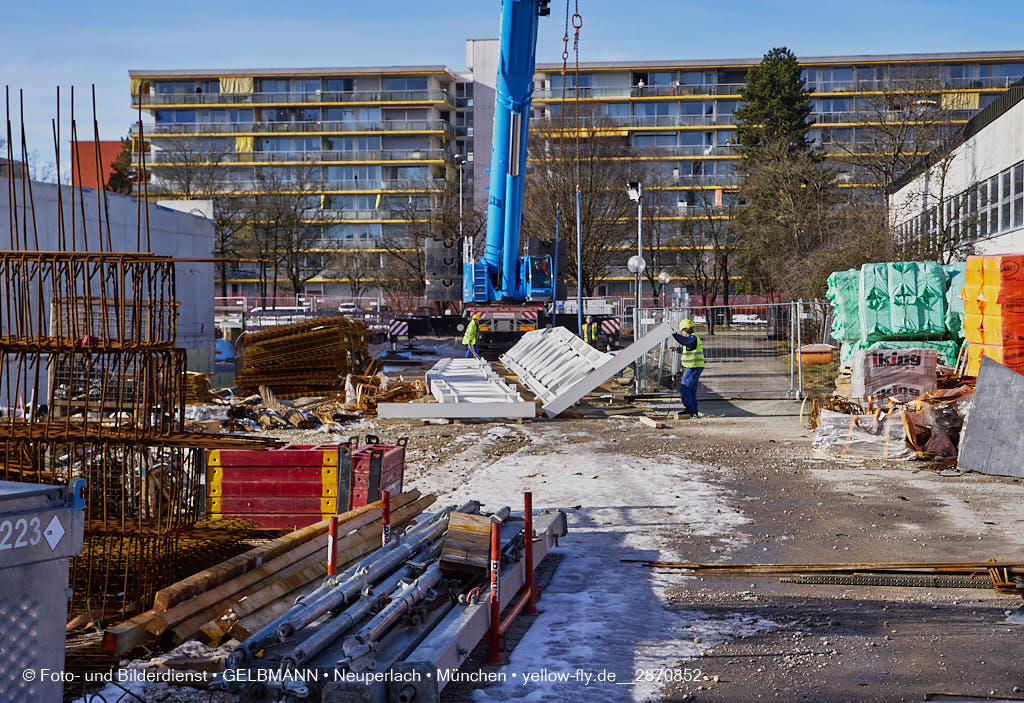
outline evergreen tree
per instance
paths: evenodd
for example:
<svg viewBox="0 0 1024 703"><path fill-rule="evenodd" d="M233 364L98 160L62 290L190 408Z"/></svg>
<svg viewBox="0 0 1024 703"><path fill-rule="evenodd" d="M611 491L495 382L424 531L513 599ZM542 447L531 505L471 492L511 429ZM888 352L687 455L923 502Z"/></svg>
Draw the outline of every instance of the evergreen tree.
<svg viewBox="0 0 1024 703"><path fill-rule="evenodd" d="M130 172L132 164L132 151L130 138L122 141L122 149L115 160L110 164L111 170L107 183L107 190L124 195L132 195L132 176Z"/></svg>
<svg viewBox="0 0 1024 703"><path fill-rule="evenodd" d="M807 148L806 136L809 128L808 117L811 111L810 91L803 80L796 57L788 48L774 48L765 55L760 64L750 68L747 74L745 86L739 91L743 104L735 111L738 140L744 153L748 154L768 142L783 141L789 144L791 149L803 150Z"/></svg>

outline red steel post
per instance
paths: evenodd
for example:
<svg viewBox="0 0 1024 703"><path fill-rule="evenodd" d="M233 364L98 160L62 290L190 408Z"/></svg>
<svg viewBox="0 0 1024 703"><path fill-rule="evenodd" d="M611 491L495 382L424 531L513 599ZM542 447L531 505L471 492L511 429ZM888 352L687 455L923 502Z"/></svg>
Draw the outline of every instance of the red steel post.
<svg viewBox="0 0 1024 703"><path fill-rule="evenodd" d="M391 532L390 491L384 490L382 493L382 544L387 545L390 540Z"/></svg>
<svg viewBox="0 0 1024 703"><path fill-rule="evenodd" d="M329 518L328 531L327 576L333 576L337 574L337 551L336 546L337 542L338 522L336 515Z"/></svg>
<svg viewBox="0 0 1024 703"><path fill-rule="evenodd" d="M524 563L525 573L524 583L526 591L529 594L523 612L528 615L535 615L539 612L535 605L536 595L534 584L534 541L532 517L532 492L526 491L524 495Z"/></svg>
<svg viewBox="0 0 1024 703"><path fill-rule="evenodd" d="M489 650L487 658L487 664L501 664L503 660L500 650L500 629L501 625L500 618L501 611L499 586L500 582L500 545L501 523L497 521L491 521L491 542L490 575L491 582L490 605Z"/></svg>

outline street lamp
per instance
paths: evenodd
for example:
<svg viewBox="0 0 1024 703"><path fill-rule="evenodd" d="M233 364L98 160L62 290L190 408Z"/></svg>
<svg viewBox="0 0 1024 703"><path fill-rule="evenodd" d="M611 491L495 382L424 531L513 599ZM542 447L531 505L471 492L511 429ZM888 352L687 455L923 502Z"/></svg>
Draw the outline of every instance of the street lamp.
<svg viewBox="0 0 1024 703"><path fill-rule="evenodd" d="M459 178L459 209L458 230L460 238L463 238L463 206L464 202L463 191L463 168L466 163L466 158L460 154L454 155L454 162L458 168ZM472 259L472 245L463 239L464 263L471 263Z"/></svg>
<svg viewBox="0 0 1024 703"><path fill-rule="evenodd" d="M641 274L644 270L646 265L643 259L642 246L642 184L638 182L627 182L627 196L637 204L637 253L635 257L631 257L628 263L629 270L635 274L636 294L636 310L639 311L642 306L642 285Z"/></svg>
<svg viewBox="0 0 1024 703"><path fill-rule="evenodd" d="M662 288L662 307L666 307L665 302L665 287L671 282L671 275L667 271L663 270L657 276L657 281L661 284Z"/></svg>

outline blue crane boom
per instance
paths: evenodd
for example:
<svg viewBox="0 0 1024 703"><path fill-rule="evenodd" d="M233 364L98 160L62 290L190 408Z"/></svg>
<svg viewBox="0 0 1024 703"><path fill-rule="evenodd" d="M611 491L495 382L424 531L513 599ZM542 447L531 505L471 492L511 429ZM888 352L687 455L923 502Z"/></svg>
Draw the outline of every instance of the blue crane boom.
<svg viewBox="0 0 1024 703"><path fill-rule="evenodd" d="M551 257L519 257L527 147L535 65L539 17L550 14L549 0L502 0L499 61L497 75L485 247L482 259L464 265L463 296L465 302L521 301L547 299L552 297Z"/></svg>

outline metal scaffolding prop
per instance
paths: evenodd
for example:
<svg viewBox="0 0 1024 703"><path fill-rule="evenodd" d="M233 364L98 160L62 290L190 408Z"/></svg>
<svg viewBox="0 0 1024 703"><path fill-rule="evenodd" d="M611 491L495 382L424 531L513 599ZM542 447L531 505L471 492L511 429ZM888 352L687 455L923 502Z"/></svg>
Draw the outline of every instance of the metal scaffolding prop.
<svg viewBox="0 0 1024 703"><path fill-rule="evenodd" d="M90 191L89 200L95 199L95 217L86 228L86 194L81 187L59 187L55 213L37 213L27 170L27 147L22 139L22 162L15 161L10 139L6 140L9 169L0 186L6 188L8 250L0 252L0 456L0 479L57 484L86 479L85 535L82 555L71 560L72 616L88 611L93 623L133 611L157 589L174 580L182 568L194 570L198 544L215 556L238 545L239 530L197 527L202 507L203 447L254 444L241 439L189 433L184 430L185 350L176 347L178 301L176 297L174 258L140 251L149 246L148 211L140 198L135 252L113 252L104 190ZM42 233L65 251L40 251L37 222L55 223L56 230ZM71 149L80 149L72 111ZM59 120L54 122L54 143L60 145ZM6 133L12 133L9 109Z"/></svg>
<svg viewBox="0 0 1024 703"><path fill-rule="evenodd" d="M524 400L513 385L509 385L497 374L486 360L478 358L444 358L434 364L426 375L428 387L437 402L427 403L380 403L377 407L379 417L386 418L517 418L534 417L537 411L534 402Z"/></svg>
<svg viewBox="0 0 1024 703"><path fill-rule="evenodd" d="M640 358L672 335L672 328L663 322L617 354L608 354L599 351L565 328L556 327L528 332L507 352L499 358L508 369L517 375L543 402L542 408L547 416L553 417L567 409Z"/></svg>

